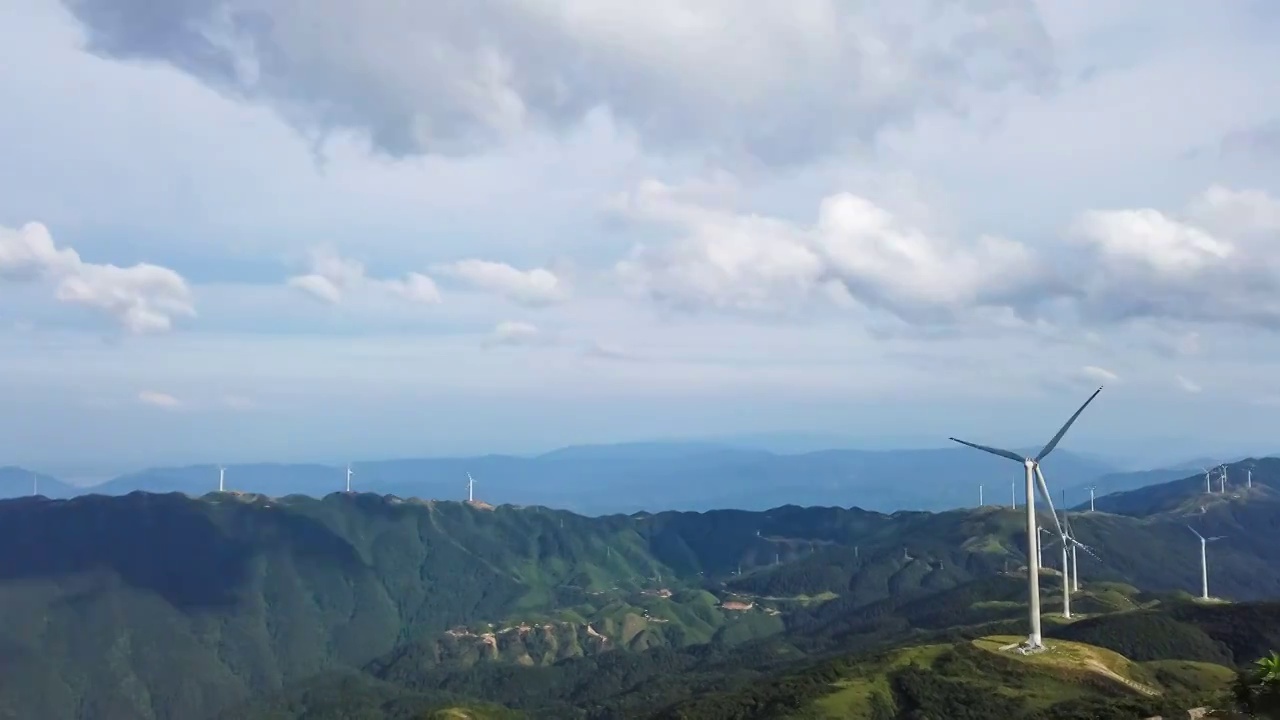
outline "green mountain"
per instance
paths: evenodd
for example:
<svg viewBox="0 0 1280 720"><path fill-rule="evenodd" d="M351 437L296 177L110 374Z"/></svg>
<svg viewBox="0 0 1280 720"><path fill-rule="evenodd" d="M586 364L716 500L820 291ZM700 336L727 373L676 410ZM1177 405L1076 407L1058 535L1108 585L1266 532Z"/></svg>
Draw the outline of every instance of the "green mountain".
<svg viewBox="0 0 1280 720"><path fill-rule="evenodd" d="M1212 471L1211 492L1206 492L1204 473L1184 473L1180 479L1130 491L1111 494L1096 500L1095 508L1106 512L1136 516L1149 516L1158 514L1195 515L1205 509L1223 506L1240 506L1262 498L1275 501L1280 495L1280 458L1267 457L1258 459L1248 459L1225 465L1228 477L1227 493L1220 492L1219 473L1216 469ZM1252 488L1248 487L1248 473L1252 471ZM1087 503L1078 508L1087 508Z"/></svg>
<svg viewBox="0 0 1280 720"><path fill-rule="evenodd" d="M0 591L0 718L418 717L427 712L498 713L475 703L491 702L541 717L640 717L708 693L727 692L832 655L957 642L957 627L993 635L1021 632L1025 571L1020 512L996 508L931 513L786 506L766 511L668 512L591 518L546 508L422 501L367 494L283 497L133 493L122 497L90 496L61 501L28 498L0 502ZM1175 594L1199 587L1194 542L1180 517L1075 514L1075 531L1103 560L1082 557L1078 612L1098 616L1172 602ZM1241 601L1280 597L1280 547L1272 541L1280 504L1260 496L1211 508L1195 520L1206 531L1231 537L1213 546L1209 576L1214 595ZM1055 571L1045 572L1045 613L1055 612Z"/></svg>

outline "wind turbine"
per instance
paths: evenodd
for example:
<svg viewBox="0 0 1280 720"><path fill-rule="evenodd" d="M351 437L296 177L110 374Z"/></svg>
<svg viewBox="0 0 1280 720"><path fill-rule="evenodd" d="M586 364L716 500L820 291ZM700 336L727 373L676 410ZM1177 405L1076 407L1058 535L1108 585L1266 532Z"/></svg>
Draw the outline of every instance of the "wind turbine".
<svg viewBox="0 0 1280 720"><path fill-rule="evenodd" d="M1201 600L1209 600L1207 576L1207 543L1222 539L1226 536L1215 536L1206 538L1188 524L1188 529L1199 538L1201 546L1202 591Z"/></svg>
<svg viewBox="0 0 1280 720"><path fill-rule="evenodd" d="M38 483L38 475L32 472L33 490L33 496L39 496Z"/></svg>
<svg viewBox="0 0 1280 720"><path fill-rule="evenodd" d="M983 492L983 486L984 485L980 484L979 489L979 507L983 507L985 505L984 501Z"/></svg>
<svg viewBox="0 0 1280 720"><path fill-rule="evenodd" d="M474 486L475 482L470 473L467 471L468 484L467 482L468 494L468 502L474 502Z"/></svg>
<svg viewBox="0 0 1280 720"><path fill-rule="evenodd" d="M1227 475L1228 471L1226 466L1223 465L1219 467L1220 473L1220 492L1225 494L1225 487L1227 479Z"/></svg>
<svg viewBox="0 0 1280 720"><path fill-rule="evenodd" d="M1206 494L1212 494L1211 486L1210 469L1206 467L1204 471L1206 487Z"/></svg>
<svg viewBox="0 0 1280 720"><path fill-rule="evenodd" d="M218 492L222 494L225 490L225 467L220 465L218 467L219 473L219 477Z"/></svg>
<svg viewBox="0 0 1280 720"><path fill-rule="evenodd" d="M349 463L346 468L346 492L349 493L351 492L351 479L353 472L351 467Z"/></svg>
<svg viewBox="0 0 1280 720"><path fill-rule="evenodd" d="M1095 497L1096 485L1089 487L1090 499L1090 512L1095 512L1095 506L1094 508ZM1065 499L1064 501L1064 508L1065 506Z"/></svg>
<svg viewBox="0 0 1280 720"><path fill-rule="evenodd" d="M1247 469L1247 489L1251 489L1252 485L1252 467Z"/></svg>
<svg viewBox="0 0 1280 720"><path fill-rule="evenodd" d="M953 437L952 441L1023 464L1026 499L1026 527L1028 547L1028 581L1030 630L1026 644L1028 650L1042 649L1039 585L1037 517L1035 511L1035 495L1037 490L1042 493L1061 535L1061 529L1043 476L1039 469L1040 462L1055 448L1078 417L1101 391L1101 386L1078 409L1034 458L1027 458L1010 451L963 441Z"/></svg>
<svg viewBox="0 0 1280 720"><path fill-rule="evenodd" d="M1011 482L1011 499L1012 503L1011 505L1012 509L1017 509L1016 499L1016 481Z"/></svg>

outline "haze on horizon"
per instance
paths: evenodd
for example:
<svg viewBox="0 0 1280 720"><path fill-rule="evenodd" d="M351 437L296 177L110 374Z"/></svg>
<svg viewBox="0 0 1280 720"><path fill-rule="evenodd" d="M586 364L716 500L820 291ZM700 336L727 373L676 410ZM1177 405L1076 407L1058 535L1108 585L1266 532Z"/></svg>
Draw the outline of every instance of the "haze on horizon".
<svg viewBox="0 0 1280 720"><path fill-rule="evenodd" d="M1280 100L1268 69L1280 65L1280 6L1191 0L1171 14L1149 3L1004 0L941 12L928 0L899 3L886 13L831 0L699 4L505 0L459 15L436 5L370 5L320 0L301 10L280 0L163 4L129 0L29 0L5 10L0 45L18 71L0 77L0 274L0 465L279 461L535 452L578 443L776 433L836 435L865 446L953 435L1008 446L1039 443L1099 383L1108 387L1070 439L1071 450L1175 459L1209 453L1266 452L1280 403L1280 174Z"/></svg>

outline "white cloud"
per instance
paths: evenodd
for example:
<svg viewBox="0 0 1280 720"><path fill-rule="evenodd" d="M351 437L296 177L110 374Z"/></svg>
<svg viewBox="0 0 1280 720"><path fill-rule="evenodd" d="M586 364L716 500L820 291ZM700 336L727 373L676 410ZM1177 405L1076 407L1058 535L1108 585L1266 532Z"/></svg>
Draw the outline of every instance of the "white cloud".
<svg viewBox="0 0 1280 720"><path fill-rule="evenodd" d="M497 324L489 337L488 344L493 345L523 346L545 344L551 340L537 326L527 322L509 321L504 321Z"/></svg>
<svg viewBox="0 0 1280 720"><path fill-rule="evenodd" d="M469 6L464 13L436 3L357 5L337 0L321 0L300 6L280 1L228 0L217 5L184 2L161 11L143 0L81 0L67 5L84 25L90 50L110 57L161 60L232 96L267 105L307 133L350 127L367 132L377 147L394 155L422 153L453 155L489 148L527 129L566 130L602 106L637 131L650 146L666 148L712 147L725 154L746 153L773 163L809 159L848 140L869 140L885 126L907 120L922 110L964 110L975 94L1018 87L1042 91L1056 80L1053 48L1032 1L940 6L932 0L896 2L891 9L826 0L763 0L746 5L732 0L705 0L694 6L675 0L639 5L621 0L520 0Z"/></svg>
<svg viewBox="0 0 1280 720"><path fill-rule="evenodd" d="M1194 381L1180 374L1176 374L1174 379L1178 387L1185 392L1194 394L1202 392L1202 386Z"/></svg>
<svg viewBox="0 0 1280 720"><path fill-rule="evenodd" d="M1261 191L1235 191L1213 186L1192 201L1182 219L1151 209L1084 212L1069 230L1074 245L1087 251L1077 266L1073 283L1085 316L1102 319L1159 318L1188 321L1240 323L1280 328L1280 203Z"/></svg>
<svg viewBox="0 0 1280 720"><path fill-rule="evenodd" d="M383 290L412 303L433 305L442 302L441 295L434 281L426 275L415 272L408 273L404 279L376 279L368 276L363 264L358 261L342 257L330 248L315 248L311 251L310 272L303 275L290 277L286 281L288 285L329 304L337 304L343 301L347 294L362 290Z"/></svg>
<svg viewBox="0 0 1280 720"><path fill-rule="evenodd" d="M1091 382L1098 383L1113 383L1119 381L1119 376L1115 373L1105 368L1089 365L1080 368L1078 372L1078 376Z"/></svg>
<svg viewBox="0 0 1280 720"><path fill-rule="evenodd" d="M502 296L513 302L533 307L545 306L566 300L569 296L569 292L560 278L553 272L545 268L536 268L523 271L504 263L469 258L455 263L438 265L434 268L437 273L450 275L478 289Z"/></svg>
<svg viewBox="0 0 1280 720"><path fill-rule="evenodd" d="M775 312L803 307L817 296L886 311L904 319L928 321L953 319L959 313L982 306L1009 306L1030 290L1041 270L1031 253L1018 243L988 236L966 244L908 225L867 199L846 192L827 197L820 204L816 223L808 227L780 219L697 203L679 189L651 181L637 189L626 208L629 219L665 226L677 239L665 245L640 244L615 268L626 286L664 302L687 308L705 306L726 309Z"/></svg>
<svg viewBox="0 0 1280 720"><path fill-rule="evenodd" d="M181 407L182 403L178 398L170 394L155 391L145 390L140 392L137 397L138 401L142 404L160 408L171 409Z"/></svg>
<svg viewBox="0 0 1280 720"><path fill-rule="evenodd" d="M190 289L182 276L168 268L146 263L125 267L84 262L73 248L57 248L47 228L39 223L29 223L16 230L0 226L0 279L51 280L55 282L54 297L61 302L88 307L108 314L127 331L134 334L160 333L171 329L175 316L195 316Z"/></svg>
<svg viewBox="0 0 1280 720"><path fill-rule="evenodd" d="M1128 321L1138 319L1240 323L1280 327L1280 203L1265 193L1212 187L1190 204L1202 227L1151 209L1082 212L1069 227L1062 244L1032 246L985 234L968 243L909 224L867 199L847 192L823 198L816 222L808 226L731 207L722 196L709 197L650 180L617 205L626 221L660 228L674 238L667 242L643 242L615 267L624 288L683 309L711 308L776 313L812 307L815 299L843 309L882 311L915 325L952 324L965 317L1006 318L1017 322ZM1196 331L1182 328L1170 351L1191 355L1199 345Z"/></svg>

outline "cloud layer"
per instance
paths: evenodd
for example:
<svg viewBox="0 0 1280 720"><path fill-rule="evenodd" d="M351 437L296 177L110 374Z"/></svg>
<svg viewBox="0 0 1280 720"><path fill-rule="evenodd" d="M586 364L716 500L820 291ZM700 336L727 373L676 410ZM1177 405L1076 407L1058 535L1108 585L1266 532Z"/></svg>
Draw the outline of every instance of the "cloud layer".
<svg viewBox="0 0 1280 720"><path fill-rule="evenodd" d="M976 424L1005 437L1103 382L1109 408L1074 437L1096 443L1145 431L1168 438L1262 438L1277 373L1280 212L1274 134L1280 106L1266 70L1280 64L1280 10L1268 4L1188 0L1174 14L1140 3L762 1L628 4L607 0L476 0L467 4L259 0L32 0L0 26L0 44L39 72L0 74L0 158L25 172L1 174L0 274L0 392L38 410L18 422L0 417L0 455L46 447L46 455L134 453L140 462L234 436L258 460L311 447L354 455L494 449L495 436L534 445L735 428L943 437ZM139 388L180 400L180 414L143 408Z"/></svg>
<svg viewBox="0 0 1280 720"><path fill-rule="evenodd" d="M184 0L159 7L140 0L66 0L66 5L86 27L90 50L112 58L163 61L228 94L268 105L306 133L347 127L367 133L376 147L392 155L472 153L529 130L563 131L577 124L593 109L605 107L655 148L710 146L727 155L743 153L770 163L807 160L851 140L870 140L883 128L929 109L965 109L973 95L1014 88L1052 89L1056 76L1054 49L1033 4L1027 0L955 3L908 0L884 8L827 0L760 0L747 9L731 0L704 1L694 8L675 0L640 5L614 0L481 0L461 9L440 3L365 5L329 0L299 5L281 0Z"/></svg>

